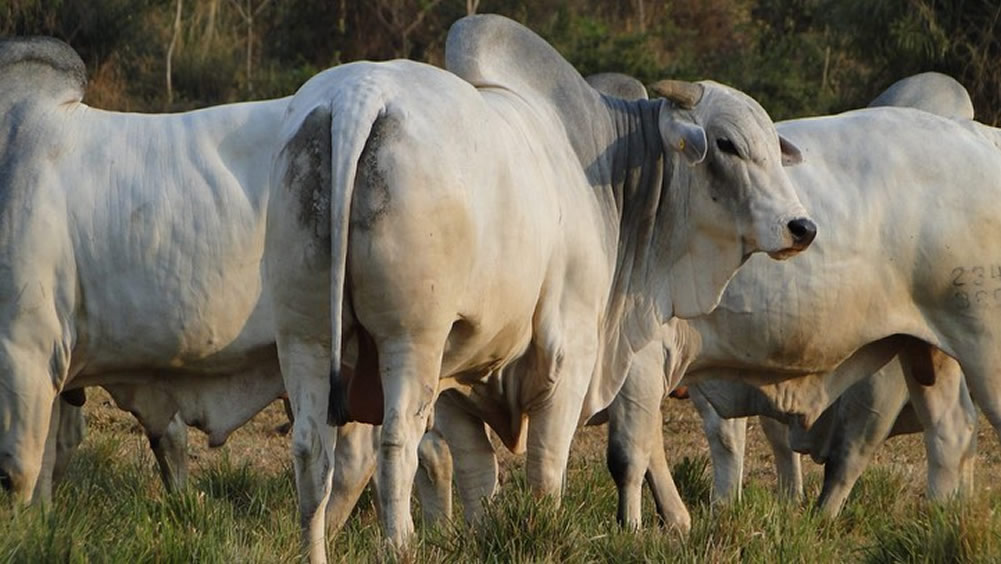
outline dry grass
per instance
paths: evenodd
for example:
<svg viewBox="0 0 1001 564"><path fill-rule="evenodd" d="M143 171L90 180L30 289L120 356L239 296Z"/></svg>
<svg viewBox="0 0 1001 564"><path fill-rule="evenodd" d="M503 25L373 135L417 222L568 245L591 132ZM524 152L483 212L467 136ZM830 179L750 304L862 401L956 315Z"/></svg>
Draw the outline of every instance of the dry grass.
<svg viewBox="0 0 1001 564"><path fill-rule="evenodd" d="M505 453L501 457L503 489L479 528L454 522L438 529L419 527L417 542L403 560L438 562L499 562L800 561L996 561L1001 558L1001 514L994 509L1001 501L1001 449L985 421L981 421L977 497L962 505L930 506L924 502L925 462L920 435L893 438L860 481L843 516L833 523L822 522L805 504L785 502L773 495L775 480L769 450L754 421L749 432L745 500L734 507L712 508L704 501L710 478L707 447L696 412L688 402L669 401L665 406L665 443L683 496L692 501L693 531L686 541L653 527L634 535L614 527L615 491L604 465L605 428L581 429L572 447L568 489L562 510L533 498L524 485L523 459ZM219 449L207 449L203 436L191 432L191 486L183 494L165 495L140 428L103 393L92 393L88 402L89 435L50 509L0 507L0 561L295 561L298 536L287 438L274 430L286 420L280 402L273 403ZM330 542L331 559L342 562L397 560L383 546L371 497L365 494L345 530ZM821 468L805 461L808 496L816 497L821 481ZM646 497L645 520L652 523L652 505Z"/></svg>

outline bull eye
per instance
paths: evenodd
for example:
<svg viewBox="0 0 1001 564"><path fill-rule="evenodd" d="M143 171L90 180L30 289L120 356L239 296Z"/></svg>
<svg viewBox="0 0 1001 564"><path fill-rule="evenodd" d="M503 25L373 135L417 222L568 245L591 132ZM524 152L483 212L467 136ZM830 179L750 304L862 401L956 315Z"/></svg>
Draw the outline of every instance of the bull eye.
<svg viewBox="0 0 1001 564"><path fill-rule="evenodd" d="M721 152L729 154L736 156L740 156L733 142L726 138L716 138L716 143L717 147Z"/></svg>

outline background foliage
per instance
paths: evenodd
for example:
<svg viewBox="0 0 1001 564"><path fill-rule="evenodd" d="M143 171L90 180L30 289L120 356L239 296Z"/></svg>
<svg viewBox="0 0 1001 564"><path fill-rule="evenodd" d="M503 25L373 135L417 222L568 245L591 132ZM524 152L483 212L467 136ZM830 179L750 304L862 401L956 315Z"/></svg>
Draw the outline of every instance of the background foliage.
<svg viewBox="0 0 1001 564"><path fill-rule="evenodd" d="M152 111L178 110L218 103L290 94L315 71L351 60L406 57L441 65L448 26L457 18L474 11L501 13L523 22L551 41L583 73L620 70L648 81L664 78L711 78L734 85L759 99L776 119L833 112L862 105L895 80L918 71L937 70L955 76L971 90L980 120L997 125L1001 114L1001 2L994 0L616 0L0 0L0 35L47 34L65 39L79 51L90 69L89 103L107 108ZM169 58L171 86L166 88Z"/></svg>

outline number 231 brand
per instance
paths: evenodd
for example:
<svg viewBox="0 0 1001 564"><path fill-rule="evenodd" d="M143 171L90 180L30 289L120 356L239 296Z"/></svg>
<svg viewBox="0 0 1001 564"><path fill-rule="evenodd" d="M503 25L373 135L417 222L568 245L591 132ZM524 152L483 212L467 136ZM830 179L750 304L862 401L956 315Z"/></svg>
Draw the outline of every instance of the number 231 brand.
<svg viewBox="0 0 1001 564"><path fill-rule="evenodd" d="M968 309L975 306L982 307L996 306L1001 308L1001 265L957 267L951 271L951 280L953 288L953 299L956 306L960 309Z"/></svg>

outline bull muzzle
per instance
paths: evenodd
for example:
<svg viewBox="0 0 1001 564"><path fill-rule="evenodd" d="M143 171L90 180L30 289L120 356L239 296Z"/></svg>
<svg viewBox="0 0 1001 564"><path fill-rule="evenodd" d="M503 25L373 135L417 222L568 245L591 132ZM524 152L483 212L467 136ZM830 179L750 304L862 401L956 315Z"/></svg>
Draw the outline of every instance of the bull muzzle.
<svg viewBox="0 0 1001 564"><path fill-rule="evenodd" d="M816 236L817 232L817 226L811 219L803 217L794 219L788 222L787 227L792 238L792 250L801 251L805 249L812 243Z"/></svg>

